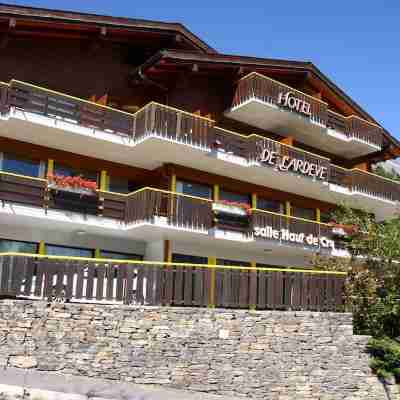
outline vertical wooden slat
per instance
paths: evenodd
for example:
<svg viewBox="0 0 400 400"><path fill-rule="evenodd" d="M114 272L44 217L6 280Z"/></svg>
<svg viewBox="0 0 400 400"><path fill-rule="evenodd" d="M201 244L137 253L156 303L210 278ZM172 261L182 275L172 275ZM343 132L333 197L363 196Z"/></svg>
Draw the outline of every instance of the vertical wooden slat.
<svg viewBox="0 0 400 400"><path fill-rule="evenodd" d="M183 302L183 267L176 267L174 275L174 293L173 304L177 305L181 305Z"/></svg>
<svg viewBox="0 0 400 400"><path fill-rule="evenodd" d="M256 275L256 280L257 278L256 285L256 289L257 297L256 299L257 303L257 307L261 309L265 309L267 306L267 279L268 273L264 271L258 271L258 273L253 275Z"/></svg>
<svg viewBox="0 0 400 400"><path fill-rule="evenodd" d="M124 304L131 304L133 300L133 290L134 270L134 266L130 264L126 264L126 289L124 299Z"/></svg>
<svg viewBox="0 0 400 400"><path fill-rule="evenodd" d="M108 264L106 267L106 274L107 282L106 293L106 297L109 301L113 300L114 292L114 284L115 282L116 268L119 268L113 264Z"/></svg>
<svg viewBox="0 0 400 400"><path fill-rule="evenodd" d="M31 296L32 290L32 285L36 264L34 259L32 258L28 258L26 267L25 278L25 282L23 295L27 296Z"/></svg>
<svg viewBox="0 0 400 400"><path fill-rule="evenodd" d="M136 289L135 297L138 304L143 304L144 302L144 280L146 272L148 267L144 265L138 265L137 268Z"/></svg>
<svg viewBox="0 0 400 400"><path fill-rule="evenodd" d="M166 305L170 305L172 304L173 292L173 282L174 272L171 266L167 266L164 270L164 280L165 284L164 289L164 294L163 303Z"/></svg>
<svg viewBox="0 0 400 400"><path fill-rule="evenodd" d="M34 295L37 297L43 297L45 293L42 293L43 282L45 278L45 263L43 259L39 259L36 261L37 265L37 270L36 275L35 286Z"/></svg>
<svg viewBox="0 0 400 400"><path fill-rule="evenodd" d="M89 263L87 263L87 270L86 289L86 293L84 296L87 300L91 300L93 297L94 279L95 271L95 267L93 264Z"/></svg>
<svg viewBox="0 0 400 400"><path fill-rule="evenodd" d="M85 266L86 265L81 262L77 262L76 264L75 262L75 268L77 273L76 288L75 298L80 300L83 296L83 286L84 280Z"/></svg>
<svg viewBox="0 0 400 400"><path fill-rule="evenodd" d="M224 269L223 278L223 304L221 304L225 307L230 307L232 304L232 271L228 269Z"/></svg>
<svg viewBox="0 0 400 400"><path fill-rule="evenodd" d="M189 267L187 267L186 269L185 267L184 278L184 295L183 304L188 306L192 305L193 291L193 269Z"/></svg>
<svg viewBox="0 0 400 400"><path fill-rule="evenodd" d="M239 305L241 308L245 308L249 306L250 305L249 298L249 277L250 271L246 270L242 270L240 271L239 290Z"/></svg>
<svg viewBox="0 0 400 400"><path fill-rule="evenodd" d="M66 286L65 292L65 296L67 300L71 299L73 296L73 290L74 278L76 271L75 264L73 263L67 263L66 268L65 266L66 283L65 288Z"/></svg>
<svg viewBox="0 0 400 400"><path fill-rule="evenodd" d="M105 272L105 268L104 264L99 264L96 266L97 276L96 295L96 300L102 300L104 296L104 288Z"/></svg>
<svg viewBox="0 0 400 400"><path fill-rule="evenodd" d="M124 282L126 278L127 264L122 264L124 265L119 265L117 268L117 272L116 293L116 300L119 301L123 301L125 296L124 291Z"/></svg>

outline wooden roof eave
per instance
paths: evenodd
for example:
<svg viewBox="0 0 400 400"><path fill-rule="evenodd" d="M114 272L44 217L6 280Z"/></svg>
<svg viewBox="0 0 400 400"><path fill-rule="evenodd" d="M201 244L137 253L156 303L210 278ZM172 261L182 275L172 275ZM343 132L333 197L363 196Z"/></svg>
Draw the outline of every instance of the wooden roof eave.
<svg viewBox="0 0 400 400"><path fill-rule="evenodd" d="M191 32L183 25L179 23L173 23L145 20L121 17L115 17L92 14L32 7L18 6L6 4L0 4L0 17L16 18L18 26L18 19L38 21L47 21L57 23L94 25L114 27L119 27L124 29L157 30L164 32L168 32L181 35L196 48L206 53L217 53L217 51L211 47L201 39Z"/></svg>

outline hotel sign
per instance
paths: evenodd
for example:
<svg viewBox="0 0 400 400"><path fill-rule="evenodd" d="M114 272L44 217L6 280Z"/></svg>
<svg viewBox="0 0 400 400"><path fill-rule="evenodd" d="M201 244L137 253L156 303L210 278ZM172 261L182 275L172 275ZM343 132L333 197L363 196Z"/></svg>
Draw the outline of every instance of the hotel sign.
<svg viewBox="0 0 400 400"><path fill-rule="evenodd" d="M307 116L311 116L311 104L297 97L296 97L294 92L289 91L287 92L283 92L279 93L278 98L277 104L288 108L293 111L303 114Z"/></svg>
<svg viewBox="0 0 400 400"><path fill-rule="evenodd" d="M269 165L276 166L278 170L286 172L291 171L300 173L304 175L314 177L318 179L325 180L327 179L327 167L321 166L315 163L294 158L287 156L280 156L278 152L270 150L271 149L264 148L261 152L257 160L258 161Z"/></svg>
<svg viewBox="0 0 400 400"><path fill-rule="evenodd" d="M312 234L296 233L290 232L290 229L285 229L277 230L270 226L264 227L254 227L254 236L263 238L295 243L317 247L329 248L334 249L334 241L324 236L319 237Z"/></svg>

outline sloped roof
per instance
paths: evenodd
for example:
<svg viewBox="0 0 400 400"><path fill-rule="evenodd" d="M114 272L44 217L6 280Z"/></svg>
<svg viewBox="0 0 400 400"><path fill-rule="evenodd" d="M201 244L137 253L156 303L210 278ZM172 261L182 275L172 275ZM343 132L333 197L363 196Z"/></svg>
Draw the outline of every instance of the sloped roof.
<svg viewBox="0 0 400 400"><path fill-rule="evenodd" d="M58 21L60 22L92 24L104 26L111 26L120 28L164 31L179 34L184 37L202 52L209 53L216 53L216 50L211 47L201 39L190 31L182 23L173 23L122 17L117 17L94 14L43 8L20 6L13 5L4 3L0 3L0 16L16 17L34 19L48 21Z"/></svg>

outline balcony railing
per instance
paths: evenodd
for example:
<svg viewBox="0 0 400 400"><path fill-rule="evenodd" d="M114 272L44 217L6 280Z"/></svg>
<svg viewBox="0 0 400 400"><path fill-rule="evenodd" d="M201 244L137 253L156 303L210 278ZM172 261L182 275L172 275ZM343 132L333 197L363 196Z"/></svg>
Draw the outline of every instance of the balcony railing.
<svg viewBox="0 0 400 400"><path fill-rule="evenodd" d="M251 100L256 100L276 106L279 106L279 99L280 95L290 92L294 92L297 98L310 104L310 113L309 118L313 121L327 127L334 129L350 138L353 138L376 146L381 147L383 143L383 129L379 126L362 119L356 116L345 117L328 109L328 105L324 102L304 93L272 79L257 73L251 73L238 81L232 105L232 108L242 105Z"/></svg>
<svg viewBox="0 0 400 400"><path fill-rule="evenodd" d="M376 146L380 148L383 146L383 139L382 128L374 124L355 116L346 117L329 110L328 113L327 127L335 130L350 138L353 138Z"/></svg>
<svg viewBox="0 0 400 400"><path fill-rule="evenodd" d="M232 109L254 99L267 103L278 106L278 100L280 95L287 92L295 92L297 97L301 100L310 104L310 119L315 122L326 126L327 118L327 111L328 105L324 102L272 79L257 73L251 73L238 81L232 105Z"/></svg>
<svg viewBox="0 0 400 400"><path fill-rule="evenodd" d="M263 268L193 264L159 263L140 261L89 259L74 257L42 256L30 254L2 253L0 257L0 296L4 296L74 302L103 302L125 304L163 306L214 306L224 308L246 308L292 310L333 311L344 311L343 296L343 288L346 274L342 272Z"/></svg>
<svg viewBox="0 0 400 400"><path fill-rule="evenodd" d="M339 184L360 193L394 201L400 201L399 183L368 173L356 170L345 170L331 164L330 160L321 156L256 135L245 136L215 126L215 121L156 103L150 103L135 114L131 114L28 84L18 81L11 81L10 85L4 84L0 85L0 108L5 111L10 106L52 117L62 118L70 122L95 129L100 129L130 138L138 143L147 137L154 136L179 143L198 147L208 151L219 149L225 153L241 158L250 165L257 160L262 150L267 149L275 151L280 158L287 156L292 159L300 160L326 168L326 178L329 182ZM374 132L378 127L357 117L345 118L328 110L330 123L351 134L356 134L355 126L367 126L369 130L367 141L380 140ZM266 79L270 79L254 74L249 78ZM108 203L112 206L112 201L108 199Z"/></svg>

